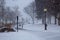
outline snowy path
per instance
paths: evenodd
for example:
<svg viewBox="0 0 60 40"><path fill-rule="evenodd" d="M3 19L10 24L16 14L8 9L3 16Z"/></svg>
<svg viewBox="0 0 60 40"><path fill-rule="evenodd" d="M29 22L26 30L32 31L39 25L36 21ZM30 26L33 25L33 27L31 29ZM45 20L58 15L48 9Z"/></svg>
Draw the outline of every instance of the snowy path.
<svg viewBox="0 0 60 40"><path fill-rule="evenodd" d="M60 34L59 30L60 32L60 27L56 25L48 25L48 30L46 32L44 29L44 25L40 25L34 24L36 25L24 25L24 29L23 30L19 30L19 32L10 32L6 33L8 32L2 33L0 33L0 40L60 40Z"/></svg>

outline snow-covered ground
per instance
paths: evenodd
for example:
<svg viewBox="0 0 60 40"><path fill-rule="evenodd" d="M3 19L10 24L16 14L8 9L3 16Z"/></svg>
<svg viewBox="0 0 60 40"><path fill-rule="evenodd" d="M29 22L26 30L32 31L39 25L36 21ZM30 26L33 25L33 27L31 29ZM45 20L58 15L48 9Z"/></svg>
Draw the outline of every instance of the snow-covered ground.
<svg viewBox="0 0 60 40"><path fill-rule="evenodd" d="M40 24L27 24L26 26L25 24L22 30L21 29L17 32L10 32L0 33L0 40L60 40L60 26L56 25L54 25L52 24L47 26L47 30L44 30L44 25Z"/></svg>

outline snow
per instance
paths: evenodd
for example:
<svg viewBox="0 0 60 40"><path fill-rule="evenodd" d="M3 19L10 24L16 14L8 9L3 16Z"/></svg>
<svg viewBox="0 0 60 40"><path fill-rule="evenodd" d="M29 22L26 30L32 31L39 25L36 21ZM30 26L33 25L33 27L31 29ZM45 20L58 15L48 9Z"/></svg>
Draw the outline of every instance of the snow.
<svg viewBox="0 0 60 40"><path fill-rule="evenodd" d="M51 24L47 26L49 28L46 30L44 30L44 25L42 24L28 24L24 25L23 29L21 29L17 32L8 32L0 33L0 40L60 40L60 26L52 24Z"/></svg>
<svg viewBox="0 0 60 40"><path fill-rule="evenodd" d="M27 24L29 25L24 25L24 29L36 31L43 31L44 33L45 29L44 31L45 25L41 24L33 24L35 25L31 24ZM53 24L47 24L47 31L45 32L55 32L53 33L57 32L60 32L60 26Z"/></svg>
<svg viewBox="0 0 60 40"><path fill-rule="evenodd" d="M35 22L37 23L33 24L26 24L22 26L24 26L23 29L21 29L17 32L8 32L0 33L0 40L60 40L60 26L52 24L48 24L47 29L48 30L44 30L45 27L42 23L41 25L42 21L43 20L36 20ZM27 14L23 12L23 8L29 5L32 1L33 0L30 1L26 0L28 1L24 0L20 1L21 0L16 1L18 0L14 1L10 0L9 1L5 1L7 2L6 5L12 8L13 7L17 5L18 5L22 15L23 15L24 18L25 16L30 19L28 15L27 17ZM54 24L54 22L53 18L54 19L53 17L51 22L53 22ZM21 27L20 25L19 28L21 28ZM24 4L23 5L23 3L24 3ZM32 21L31 20L31 22L32 22Z"/></svg>
<svg viewBox="0 0 60 40"><path fill-rule="evenodd" d="M18 32L16 32L10 33L3 33L1 34L0 32L1 36L0 34L0 40L39 40L38 38L30 33L22 31ZM37 39L35 39L35 38L36 38ZM41 39L42 39L42 38L41 37Z"/></svg>

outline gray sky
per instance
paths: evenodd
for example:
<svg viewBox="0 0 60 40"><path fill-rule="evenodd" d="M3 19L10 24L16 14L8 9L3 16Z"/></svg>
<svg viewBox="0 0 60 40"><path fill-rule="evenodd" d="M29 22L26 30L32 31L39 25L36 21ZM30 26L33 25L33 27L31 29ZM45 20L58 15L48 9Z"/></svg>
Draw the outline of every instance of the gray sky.
<svg viewBox="0 0 60 40"><path fill-rule="evenodd" d="M10 0L6 0L7 4L6 5L11 7L15 6L19 6L20 9L22 9L31 3L33 0L16 0L14 1Z"/></svg>
<svg viewBox="0 0 60 40"><path fill-rule="evenodd" d="M19 10L20 10L22 15L25 17L27 17L27 15L24 11L23 13L23 8L27 6L33 1L35 0L6 0L6 5L10 7L19 6Z"/></svg>

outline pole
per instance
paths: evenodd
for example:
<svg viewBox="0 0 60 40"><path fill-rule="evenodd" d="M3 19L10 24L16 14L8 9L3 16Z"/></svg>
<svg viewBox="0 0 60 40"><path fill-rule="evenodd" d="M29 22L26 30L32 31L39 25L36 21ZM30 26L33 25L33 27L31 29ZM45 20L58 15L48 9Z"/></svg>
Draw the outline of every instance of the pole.
<svg viewBox="0 0 60 40"><path fill-rule="evenodd" d="M46 18L46 11L45 14L45 30L47 30Z"/></svg>
<svg viewBox="0 0 60 40"><path fill-rule="evenodd" d="M17 33L18 31L18 15L17 17Z"/></svg>

